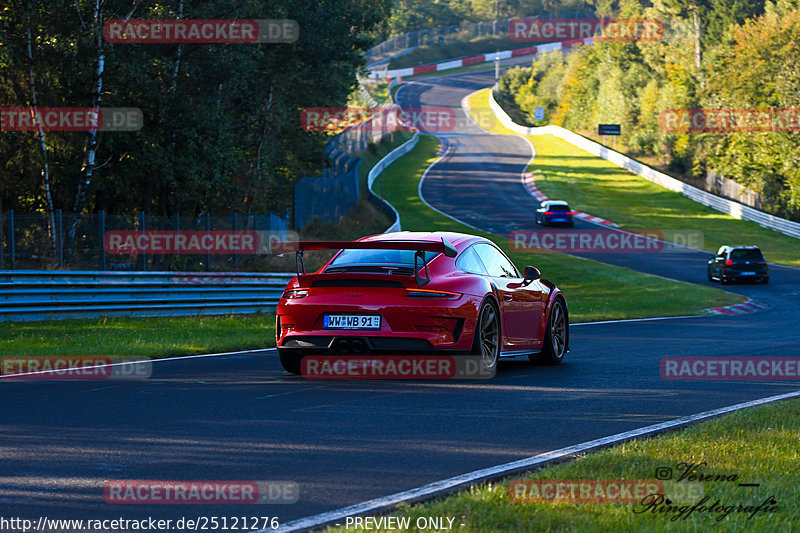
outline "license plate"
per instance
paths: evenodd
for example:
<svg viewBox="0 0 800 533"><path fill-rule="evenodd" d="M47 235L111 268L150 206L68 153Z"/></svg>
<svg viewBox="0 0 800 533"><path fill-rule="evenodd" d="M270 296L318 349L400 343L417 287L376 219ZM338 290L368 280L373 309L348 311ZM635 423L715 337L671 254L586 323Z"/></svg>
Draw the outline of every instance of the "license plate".
<svg viewBox="0 0 800 533"><path fill-rule="evenodd" d="M381 327L381 317L378 315L323 315L323 328L328 329L356 329L379 330Z"/></svg>
<svg viewBox="0 0 800 533"><path fill-rule="evenodd" d="M554 222L567 222L568 220L564 218L554 218L550 220Z"/></svg>
<svg viewBox="0 0 800 533"><path fill-rule="evenodd" d="M745 271L747 272L740 272L740 275L755 275L755 272L749 271Z"/></svg>

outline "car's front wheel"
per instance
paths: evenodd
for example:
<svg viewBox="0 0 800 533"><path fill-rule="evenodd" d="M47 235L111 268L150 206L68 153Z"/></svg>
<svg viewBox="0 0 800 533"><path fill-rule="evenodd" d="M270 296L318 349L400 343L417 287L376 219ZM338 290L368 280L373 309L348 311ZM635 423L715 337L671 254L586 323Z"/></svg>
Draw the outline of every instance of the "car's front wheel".
<svg viewBox="0 0 800 533"><path fill-rule="evenodd" d="M553 302L548 319L542 350L539 358L546 363L556 365L561 363L567 351L567 346L568 330L569 326L566 311L562 302L559 298Z"/></svg>
<svg viewBox="0 0 800 533"><path fill-rule="evenodd" d="M487 299L482 305L479 312L473 343L472 354L481 356L484 369L490 370L495 368L499 357L500 347L500 324L499 315L495 306Z"/></svg>

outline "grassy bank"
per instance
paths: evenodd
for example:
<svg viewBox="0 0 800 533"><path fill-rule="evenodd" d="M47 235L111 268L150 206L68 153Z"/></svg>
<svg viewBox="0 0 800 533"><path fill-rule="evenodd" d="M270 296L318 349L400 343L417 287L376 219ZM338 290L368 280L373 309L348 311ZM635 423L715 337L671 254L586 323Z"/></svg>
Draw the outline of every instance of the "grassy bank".
<svg viewBox="0 0 800 533"><path fill-rule="evenodd" d="M797 483L796 466L800 460L800 400L792 400L741 411L679 431L654 438L633 441L580 457L576 460L497 482L481 485L448 497L413 506L402 505L394 515L410 518L413 525L419 517L452 517L460 532L570 532L603 533L611 531L643 532L750 531L781 533L800 530L800 488ZM661 507L649 507L641 503L529 503L513 501L508 487L513 479L581 480L604 479L653 479L657 469L671 468L675 480L683 470L679 463L697 465L694 474L736 476L736 481L703 481L702 490L709 499L705 504L708 509L718 500L725 510L716 512L696 511L679 515L680 507L697 503L703 496L694 496L674 503L675 511L658 511ZM750 517L748 512L725 511L733 506L757 506L772 497L777 505ZM738 483L758 483L758 487L740 487Z"/></svg>
<svg viewBox="0 0 800 533"><path fill-rule="evenodd" d="M529 169L534 173L537 187L550 198L567 200L573 208L610 220L627 229L653 229L662 231L666 237L674 233L702 231L702 241L694 241L693 247L715 252L722 244L756 244L762 249L768 261L793 266L800 267L800 240L762 227L754 223L737 219L697 203L678 193L665 189L603 159L590 154L552 135L526 136L534 145L536 156ZM488 106L489 88L472 95L469 101L473 113L482 115L491 111ZM498 124L491 131L503 134L515 134Z"/></svg>
<svg viewBox="0 0 800 533"><path fill-rule="evenodd" d="M260 314L215 316L81 319L28 322L0 322L0 356L15 355L88 355L162 357L254 349L274 346L275 313Z"/></svg>

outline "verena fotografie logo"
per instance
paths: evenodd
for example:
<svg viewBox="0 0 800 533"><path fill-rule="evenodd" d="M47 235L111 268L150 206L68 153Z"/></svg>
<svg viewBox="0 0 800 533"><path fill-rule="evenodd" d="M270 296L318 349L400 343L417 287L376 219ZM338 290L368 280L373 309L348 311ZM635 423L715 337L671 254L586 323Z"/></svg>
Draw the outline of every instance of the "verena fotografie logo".
<svg viewBox="0 0 800 533"><path fill-rule="evenodd" d="M19 107L15 108L0 108L0 130L5 131L72 131L139 131L143 125L143 114L139 108L81 108L59 107L40 107L35 109L30 107Z"/></svg>
<svg viewBox="0 0 800 533"><path fill-rule="evenodd" d="M577 253L659 253L663 252L678 253L703 248L703 233L698 230L628 230L606 229L549 229L515 230L509 235L509 246L516 251L537 253L548 252Z"/></svg>
<svg viewBox="0 0 800 533"><path fill-rule="evenodd" d="M104 236L104 248L107 253L116 254L138 254L142 253L153 254L247 254L268 253L268 232L258 231L243 231L215 230L203 231L193 230L182 231L174 230L122 231L107 231Z"/></svg>
<svg viewBox="0 0 800 533"><path fill-rule="evenodd" d="M235 19L175 20L169 19L157 19L155 20L110 20L105 22L103 30L105 40L111 43L144 44L192 43L199 44L225 43L234 44L274 43L293 43L299 38L299 27L296 21L290 19L270 20Z"/></svg>
<svg viewBox="0 0 800 533"><path fill-rule="evenodd" d="M595 41L620 42L657 42L663 38L664 26L660 20L650 19L571 18L559 19L517 18L509 21L509 35L512 40L518 42L529 42L548 43L591 38Z"/></svg>
<svg viewBox="0 0 800 533"><path fill-rule="evenodd" d="M665 357L660 360L659 368L662 379L670 380L800 380L800 357L756 357L742 356L740 357Z"/></svg>
<svg viewBox="0 0 800 533"><path fill-rule="evenodd" d="M390 132L415 130L433 132L453 131L457 128L466 126L469 120L465 114L456 112L454 108L444 107L402 108L394 106L376 107L304 108L301 112L300 120L302 128L308 131L324 131L335 133L354 127L368 131ZM482 116L480 122L483 127L492 127Z"/></svg>
<svg viewBox="0 0 800 533"><path fill-rule="evenodd" d="M104 498L107 503L115 504L293 504L299 500L299 486L296 482L286 481L218 481L206 480L184 481L140 480L113 480L104 483Z"/></svg>
<svg viewBox="0 0 800 533"><path fill-rule="evenodd" d="M417 355L346 356L322 356L304 356L301 363L301 373L303 377L313 379L416 379L420 380L433 379L487 379L495 376L495 368L485 369L481 356Z"/></svg>
<svg viewBox="0 0 800 533"><path fill-rule="evenodd" d="M659 117L661 130L669 132L720 133L743 132L800 132L800 108L764 108L758 109L724 108L706 109L694 108L692 109L667 109L661 112Z"/></svg>
<svg viewBox="0 0 800 533"><path fill-rule="evenodd" d="M112 358L105 356L1 356L0 361L0 377L4 380L29 380L33 379L56 380L127 379L145 379L152 376L152 361L143 361L133 358L127 359L118 357Z"/></svg>

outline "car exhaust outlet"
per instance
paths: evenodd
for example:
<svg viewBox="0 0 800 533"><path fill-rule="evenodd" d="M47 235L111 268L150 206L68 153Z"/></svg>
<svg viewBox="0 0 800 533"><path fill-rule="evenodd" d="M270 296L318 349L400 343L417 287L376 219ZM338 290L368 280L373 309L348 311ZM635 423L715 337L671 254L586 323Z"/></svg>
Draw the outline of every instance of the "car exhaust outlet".
<svg viewBox="0 0 800 533"><path fill-rule="evenodd" d="M352 341L351 345L352 347L352 351L357 354L361 354L365 351L365 347L364 343L360 340L357 339Z"/></svg>
<svg viewBox="0 0 800 533"><path fill-rule="evenodd" d="M351 345L349 341L344 339L342 339L337 342L337 349L338 353L343 354L352 352L351 351Z"/></svg>

